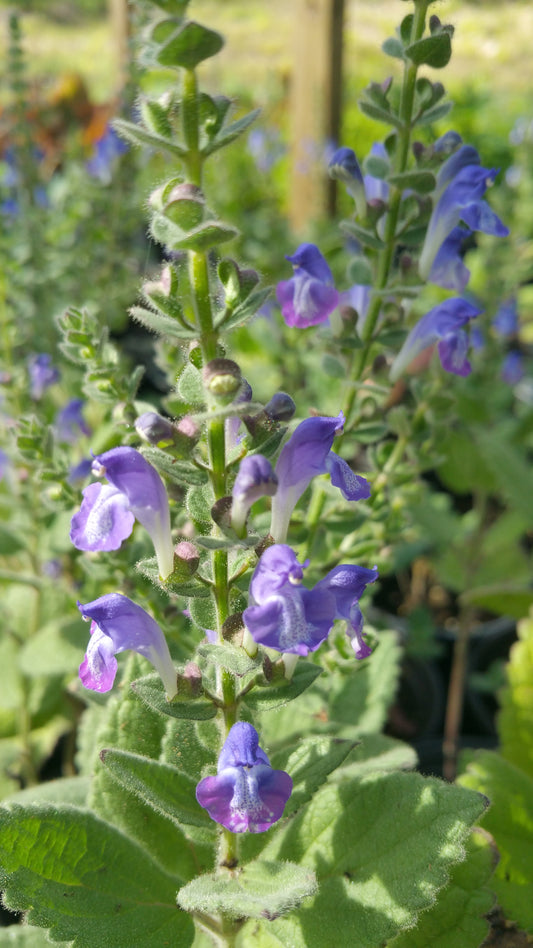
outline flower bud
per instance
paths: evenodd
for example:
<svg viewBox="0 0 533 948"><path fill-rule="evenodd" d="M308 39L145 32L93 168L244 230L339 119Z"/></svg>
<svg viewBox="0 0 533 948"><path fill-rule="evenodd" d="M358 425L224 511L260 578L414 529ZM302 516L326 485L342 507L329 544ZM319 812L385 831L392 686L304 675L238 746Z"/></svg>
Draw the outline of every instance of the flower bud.
<svg viewBox="0 0 533 948"><path fill-rule="evenodd" d="M265 412L275 421L288 421L294 416L296 409L295 404L291 396L284 392L276 392L265 407Z"/></svg>
<svg viewBox="0 0 533 948"><path fill-rule="evenodd" d="M175 433L174 425L167 419L153 411L149 411L144 413L135 420L135 428L140 438L147 443L154 445L158 445L164 443L168 444L173 442Z"/></svg>
<svg viewBox="0 0 533 948"><path fill-rule="evenodd" d="M174 550L174 576L178 575L179 577L188 578L194 574L198 568L199 562L199 553L194 544L189 541L181 541L176 546Z"/></svg>
<svg viewBox="0 0 533 948"><path fill-rule="evenodd" d="M203 690L202 679L202 674L198 665L191 661L186 664L183 672L178 673L177 678L177 699L195 698L201 695Z"/></svg>
<svg viewBox="0 0 533 948"><path fill-rule="evenodd" d="M226 619L222 626L222 635L223 639L237 646L241 646L242 644L244 629L244 625L242 617L242 613L234 613Z"/></svg>
<svg viewBox="0 0 533 948"><path fill-rule="evenodd" d="M223 358L216 358L207 363L202 372L204 384L210 394L226 403L235 397L241 385L242 379L240 367L234 361Z"/></svg>
<svg viewBox="0 0 533 948"><path fill-rule="evenodd" d="M163 211L166 217L186 231L198 226L203 220L205 208L205 200L200 188L189 183L183 183L173 187L169 193L164 195L165 201Z"/></svg>

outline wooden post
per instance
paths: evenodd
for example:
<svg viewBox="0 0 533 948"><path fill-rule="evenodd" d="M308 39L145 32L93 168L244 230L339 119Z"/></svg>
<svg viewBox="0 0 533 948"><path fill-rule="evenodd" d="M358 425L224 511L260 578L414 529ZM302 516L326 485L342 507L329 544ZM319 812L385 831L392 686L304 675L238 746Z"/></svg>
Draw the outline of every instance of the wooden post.
<svg viewBox="0 0 533 948"><path fill-rule="evenodd" d="M130 15L128 7L128 0L108 0L112 34L117 65L116 96L120 96L129 80L130 76Z"/></svg>
<svg viewBox="0 0 533 948"><path fill-rule="evenodd" d="M344 0L297 0L294 24L294 68L292 77L290 115L291 143L291 178L289 214L292 227L297 232L303 232L312 219L335 212L335 184L327 175L325 152L328 143L339 143L342 102L342 53Z"/></svg>

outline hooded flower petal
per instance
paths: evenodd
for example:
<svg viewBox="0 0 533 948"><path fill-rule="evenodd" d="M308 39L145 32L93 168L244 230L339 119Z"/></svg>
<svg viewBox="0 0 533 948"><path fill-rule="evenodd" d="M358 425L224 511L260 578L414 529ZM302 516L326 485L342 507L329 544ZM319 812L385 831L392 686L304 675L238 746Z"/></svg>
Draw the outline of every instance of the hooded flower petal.
<svg viewBox="0 0 533 948"><path fill-rule="evenodd" d="M241 535L244 530L247 515L250 508L256 500L263 496L272 496L277 490L278 479L269 461L263 455L251 455L244 458L240 465L238 473L232 491L231 523L236 532Z"/></svg>
<svg viewBox="0 0 533 948"><path fill-rule="evenodd" d="M353 474L347 463L332 452L331 448L336 434L341 431L344 423L344 417L342 411L337 417L321 416L306 419L299 424L281 451L275 470L278 478L278 489L272 503L272 519L271 534L278 543L285 539L291 514L297 502L314 476L330 472L334 485L340 487L346 499L353 501L369 497L370 489L366 480Z"/></svg>
<svg viewBox="0 0 533 948"><path fill-rule="evenodd" d="M335 618L347 620L347 633L350 639L356 658L360 660L367 657L371 654L371 650L364 640L362 632L363 626L363 617L358 603L365 590L367 585L375 582L378 577L378 568L369 569L352 565L340 565L331 570L315 587L315 592L334 596L336 605Z"/></svg>
<svg viewBox="0 0 533 948"><path fill-rule="evenodd" d="M267 831L281 816L292 791L292 780L286 772L273 769L266 755L259 746L259 737L252 725L245 722L238 722L231 728L218 760L217 775L205 777L197 786L196 794L199 804L206 809L213 820L235 833L249 832L257 833Z"/></svg>
<svg viewBox="0 0 533 948"><path fill-rule="evenodd" d="M467 228L458 226L453 228L441 245L435 256L428 278L430 282L442 287L462 292L466 287L471 273L463 261L461 253L464 244L472 232Z"/></svg>
<svg viewBox="0 0 533 948"><path fill-rule="evenodd" d="M461 220L472 230L478 230L498 236L507 236L509 231L482 198L485 192L498 173L496 169L485 169L480 165L478 152L471 146L463 146L444 162L437 176L436 201L429 223L419 262L419 271L422 278L427 280L440 247Z"/></svg>
<svg viewBox="0 0 533 948"><path fill-rule="evenodd" d="M392 366L390 376L394 382L423 350L436 343L439 343L438 349L442 364L447 371L460 375L467 375L472 370L466 356L468 345L468 338L463 327L483 311L461 298L451 298L435 307L422 317L410 332Z"/></svg>
<svg viewBox="0 0 533 948"><path fill-rule="evenodd" d="M364 218L366 214L366 203L365 186L362 173L354 151L346 147L341 147L335 151L329 163L328 168L330 177L339 180L343 182L348 192L354 199L356 206L358 216Z"/></svg>
<svg viewBox="0 0 533 948"><path fill-rule="evenodd" d="M177 692L177 677L163 632L153 618L142 608L123 595L116 593L103 596L85 605L77 603L84 619L91 619L91 636L84 661L80 667L80 678L85 687L100 692L110 691L117 671L116 653L132 649L149 660L161 676L168 698L174 697Z"/></svg>
<svg viewBox="0 0 533 948"><path fill-rule="evenodd" d="M324 322L337 307L339 300L339 294L333 284L333 278L329 267L321 253L315 245L307 243L301 245L293 255L286 258L294 265L294 276L289 280L280 282L276 289L276 295L281 307L283 317L288 326L302 328Z"/></svg>
<svg viewBox="0 0 533 948"><path fill-rule="evenodd" d="M173 570L173 547L170 529L170 517L167 494L159 474L139 452L129 447L117 447L95 458L92 469L95 474L106 476L110 486L94 484L83 490L84 498L80 511L72 518L70 539L79 550L117 550L122 541L132 532L134 517L142 524L150 535L154 545L161 577L166 578Z"/></svg>

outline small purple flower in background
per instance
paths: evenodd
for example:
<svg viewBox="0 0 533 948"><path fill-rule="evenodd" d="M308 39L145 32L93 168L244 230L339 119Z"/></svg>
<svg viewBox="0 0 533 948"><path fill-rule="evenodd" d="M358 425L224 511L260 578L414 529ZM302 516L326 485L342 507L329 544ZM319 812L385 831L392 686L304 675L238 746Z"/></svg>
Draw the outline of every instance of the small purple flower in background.
<svg viewBox="0 0 533 948"><path fill-rule="evenodd" d="M472 146L464 145L449 157L441 167L437 176L436 202L431 215L426 236L419 261L419 272L421 277L439 285L439 272L432 270L440 247L461 220L471 231L479 231L497 236L507 236L509 232L487 203L482 199L488 187L494 180L498 172L494 169L486 169L481 166L478 153ZM450 288L451 272L446 268L446 286ZM439 270L442 280L443 262L441 258ZM457 285L453 284L451 288L460 289ZM453 262L457 254L451 256Z"/></svg>
<svg viewBox="0 0 533 948"><path fill-rule="evenodd" d="M277 490L278 480L270 462L261 454L246 456L241 463L232 491L231 524L236 533L240 536L245 532L245 525L248 512L255 501L264 496L273 496Z"/></svg>
<svg viewBox="0 0 533 948"><path fill-rule="evenodd" d="M92 465L93 474L106 476L109 484L93 483L84 489L81 510L72 517L70 537L74 545L79 549L87 551L115 551L132 532L135 519L147 530L153 542L157 558L160 576L165 579L172 573L174 566L174 554L170 526L170 515L167 494L163 483L157 471L138 451L130 447L117 447L95 458Z"/></svg>
<svg viewBox="0 0 533 948"><path fill-rule="evenodd" d="M335 151L329 162L328 169L331 178L341 181L355 201L357 216L364 219L366 215L366 201L365 186L362 173L354 151L347 147L341 147Z"/></svg>
<svg viewBox="0 0 533 948"><path fill-rule="evenodd" d="M306 564L300 565L293 550L287 544L274 544L263 553L250 582L250 604L242 615L250 635L256 643L280 652L304 656L318 648L328 636L336 619L346 619L350 627L350 638L355 640L354 650L357 658L364 658L370 653L362 637L362 617L357 605L367 585L377 579L378 571L350 565L335 567L311 590L300 584Z"/></svg>
<svg viewBox="0 0 533 948"><path fill-rule="evenodd" d="M147 612L128 598L118 593L105 595L87 604L77 603L83 618L91 620L90 639L84 661L80 666L79 673L82 683L86 688L99 692L107 692L112 688L117 670L116 654L126 650L132 650L148 659L161 677L168 699L173 698L177 693L177 676L164 635L159 626Z"/></svg>
<svg viewBox="0 0 533 948"><path fill-rule="evenodd" d="M73 399L67 403L67 405L57 413L54 422L54 430L59 441L66 443L75 443L81 433L87 436L91 434L91 430L84 418L82 412L85 402L81 399Z"/></svg>
<svg viewBox="0 0 533 948"><path fill-rule="evenodd" d="M9 456L0 448L0 481L2 481L9 471L11 466L11 462Z"/></svg>
<svg viewBox="0 0 533 948"><path fill-rule="evenodd" d="M508 338L517 334L519 327L519 321L517 303L516 298L511 298L503 303L499 308L492 322L493 327L499 335Z"/></svg>
<svg viewBox="0 0 533 948"><path fill-rule="evenodd" d="M108 124L102 136L96 141L93 154L86 164L87 170L91 176L98 179L104 184L109 184L112 178L112 173L117 160L120 156L128 150L128 145L120 138L111 125Z"/></svg>
<svg viewBox="0 0 533 948"><path fill-rule="evenodd" d="M292 791L292 779L286 772L273 769L266 754L259 746L259 738L254 726L245 722L238 722L230 729L218 760L216 776L207 776L197 785L196 796L199 803L209 814L212 819L234 833L259 833L268 830L281 816Z"/></svg>
<svg viewBox="0 0 533 948"><path fill-rule="evenodd" d="M502 380L507 384L511 386L518 384L524 376L525 372L524 367L524 358L521 352L517 350L512 350L506 354L502 365L501 374Z"/></svg>
<svg viewBox="0 0 533 948"><path fill-rule="evenodd" d="M41 399L46 389L59 381L60 377L59 370L52 363L51 355L45 353L30 355L27 360L28 369L30 380L30 393L32 398L37 401Z"/></svg>
<svg viewBox="0 0 533 948"><path fill-rule="evenodd" d="M468 375L472 369L467 357L469 338L464 328L471 319L479 315L483 311L461 298L453 298L445 301L432 309L421 318L409 334L392 365L390 375L392 381L396 381L418 355L430 346L437 343L441 364L446 371L462 376Z"/></svg>
<svg viewBox="0 0 533 948"><path fill-rule="evenodd" d="M326 261L316 246L308 242L299 246L294 255L285 257L293 264L294 274L292 278L277 284L276 294L286 324L291 327L304 328L324 322L336 308L339 302L339 294L333 283L333 276Z"/></svg>
<svg viewBox="0 0 533 948"><path fill-rule="evenodd" d="M277 129L265 129L255 128L248 134L247 144L248 150L255 162L257 169L264 174L268 173L284 154L286 149L281 141L279 133Z"/></svg>
<svg viewBox="0 0 533 948"><path fill-rule="evenodd" d="M365 499L370 496L370 488L367 481L353 472L346 461L341 458L331 450L334 438L343 429L344 417L342 412L336 417L320 416L306 419L299 424L283 448L278 459L275 470L278 480L278 489L272 503L272 518L271 535L277 543L282 542L286 537L291 514L297 502L314 476L326 473L330 474L332 484L340 489L345 499L351 501Z"/></svg>

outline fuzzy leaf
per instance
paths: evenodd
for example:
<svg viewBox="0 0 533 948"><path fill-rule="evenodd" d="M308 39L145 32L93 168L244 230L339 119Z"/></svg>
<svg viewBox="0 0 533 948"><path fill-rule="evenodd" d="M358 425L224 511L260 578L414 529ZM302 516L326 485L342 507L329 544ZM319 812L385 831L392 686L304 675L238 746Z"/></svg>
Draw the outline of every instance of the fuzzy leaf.
<svg viewBox="0 0 533 948"><path fill-rule="evenodd" d="M341 228L344 232L357 239L360 243L373 249L379 250L383 248L383 241L372 232L351 221L341 221Z"/></svg>
<svg viewBox="0 0 533 948"><path fill-rule="evenodd" d="M123 788L132 793L163 816L180 826L189 824L211 828L213 824L205 810L197 803L195 793L196 783L180 771L164 763L123 751L111 749L103 749L100 755L102 762L112 776Z"/></svg>
<svg viewBox="0 0 533 948"><path fill-rule="evenodd" d="M389 948L443 948L478 948L488 933L488 923L484 917L492 907L494 898L487 885L498 857L493 841L479 830L474 830L467 843L467 856L466 861L453 868L450 884L439 896L435 905L421 915L418 924L415 928L401 934L388 943Z"/></svg>
<svg viewBox="0 0 533 948"><path fill-rule="evenodd" d="M207 643L199 646L198 651L198 655L212 664L226 669L239 677L249 674L252 671L261 667L262 661L262 655L259 653L253 658L248 655L244 649L235 647L228 644L222 645Z"/></svg>
<svg viewBox="0 0 533 948"><path fill-rule="evenodd" d="M191 720L207 720L215 716L216 708L211 701L201 697L193 699L168 701L161 680L157 674L151 674L132 682L131 688L144 704L159 714L167 716Z"/></svg>
<svg viewBox="0 0 533 948"><path fill-rule="evenodd" d="M177 321L169 317L145 307L134 305L129 310L131 317L150 331L162 336L180 339L192 339L197 338L197 333L184 327Z"/></svg>
<svg viewBox="0 0 533 948"><path fill-rule="evenodd" d="M530 618L522 620L517 626L519 641L512 646L506 672L508 683L499 696L501 704L499 727L501 738L501 750L505 759L518 766L533 779L533 611Z"/></svg>
<svg viewBox="0 0 533 948"><path fill-rule="evenodd" d="M255 120L260 113L260 109L256 109L234 122L224 126L217 134L202 150L202 154L206 156L223 147L234 140L245 131Z"/></svg>
<svg viewBox="0 0 533 948"><path fill-rule="evenodd" d="M447 65L451 57L451 39L449 33L442 31L431 36L425 37L406 47L405 54L415 65L419 65L426 64L434 68L442 68Z"/></svg>
<svg viewBox="0 0 533 948"><path fill-rule="evenodd" d="M193 484L203 484L207 482L208 478L207 472L198 467L193 463L188 461L174 458L169 454L155 447L147 448L143 447L141 452L152 465L161 473L177 484L185 484L189 486Z"/></svg>
<svg viewBox="0 0 533 948"><path fill-rule="evenodd" d="M297 665L290 681L284 680L275 683L271 683L266 687L258 686L248 693L243 700L250 709L260 712L282 707L299 696L313 684L322 671L320 667L312 663L299 660Z"/></svg>
<svg viewBox="0 0 533 948"><path fill-rule="evenodd" d="M206 59L214 56L221 50L224 44L224 39L220 34L205 27L193 21L189 21L165 44L157 54L156 58L161 65L169 67L180 67L190 70L195 69L198 64Z"/></svg>
<svg viewBox="0 0 533 948"><path fill-rule="evenodd" d="M50 942L42 928L25 925L12 925L0 929L0 948L35 948L49 948Z"/></svg>
<svg viewBox="0 0 533 948"><path fill-rule="evenodd" d="M389 176L389 183L396 187L403 189L410 189L420 193L428 193L434 190L436 183L435 175L428 171L420 171L415 170Z"/></svg>
<svg viewBox="0 0 533 948"><path fill-rule="evenodd" d="M117 133L131 144L136 145L146 145L164 151L168 152L175 157L182 157L186 156L186 149L175 142L164 137L148 131L137 125L122 119L115 119L112 124Z"/></svg>
<svg viewBox="0 0 533 948"><path fill-rule="evenodd" d="M261 918L267 916L276 917L292 910L301 904L302 900L316 892L316 879L313 872L290 863L256 861L245 866L238 876L233 878L212 874L199 877L179 891L179 905L186 910L207 913L221 913L234 918Z"/></svg>
<svg viewBox="0 0 533 948"><path fill-rule="evenodd" d="M342 764L359 742L326 737L311 737L301 741L296 749L291 752L287 749L272 756L271 763L274 768L284 770L289 773L293 780L293 791L285 807L284 817L302 807L326 780L328 776Z"/></svg>
<svg viewBox="0 0 533 948"><path fill-rule="evenodd" d="M72 940L73 948L118 948L126 944L142 944L144 948L159 948L165 941L185 947L192 944L194 937L193 921L175 908L176 880L161 869L137 844L87 810L47 805L29 807L5 806L0 825L0 857L5 904L12 910L28 911L28 922L50 929L54 940Z"/></svg>
<svg viewBox="0 0 533 948"><path fill-rule="evenodd" d="M344 782L326 784L302 811L270 837L261 857L267 859L297 861L303 868L315 869L320 890L311 904L299 909L289 918L260 923L254 930L254 944L285 945L329 948L333 945L355 945L359 948L376 948L400 930L414 925L419 914L433 904L440 889L447 883L454 864L464 858L464 845L471 825L482 812L486 801L479 795L418 774L385 773ZM253 928L244 926L239 944L245 946Z"/></svg>
<svg viewBox="0 0 533 948"><path fill-rule="evenodd" d="M531 859L533 848L533 778L495 752L485 751L466 757L469 761L466 772L460 778L460 784L487 794L492 804L483 821L483 826L493 836L500 855L492 886L505 915L527 931L533 932L533 863Z"/></svg>

